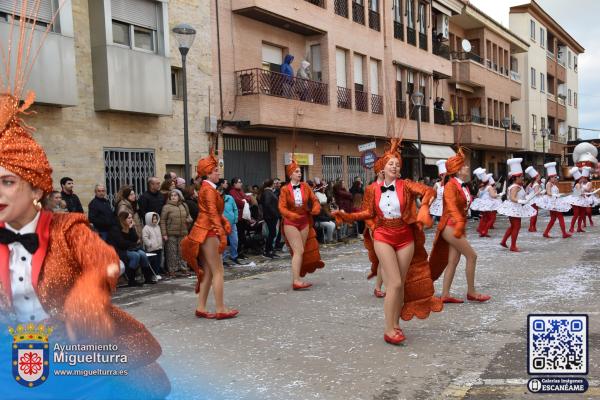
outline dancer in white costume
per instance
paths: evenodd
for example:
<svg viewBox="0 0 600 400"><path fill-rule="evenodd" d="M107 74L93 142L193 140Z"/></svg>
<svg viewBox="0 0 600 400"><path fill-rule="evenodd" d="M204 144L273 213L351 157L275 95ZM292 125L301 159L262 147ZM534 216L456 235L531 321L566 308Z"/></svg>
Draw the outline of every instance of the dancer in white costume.
<svg viewBox="0 0 600 400"><path fill-rule="evenodd" d="M556 162L551 162L544 165L547 172L546 174L548 181L546 185L546 195L542 197L542 200L537 203L539 207L549 211L550 213L550 220L544 232L543 236L546 238L550 238L550 232L556 220L558 220L564 238L568 238L572 236L567 233L564 220L563 213L570 210L571 206L565 199L560 197L560 192L557 185L558 179L558 175L556 169Z"/></svg>
<svg viewBox="0 0 600 400"><path fill-rule="evenodd" d="M505 233L501 243L502 247L507 247L507 240L510 235L511 241L510 251L516 252L520 251L516 244L521 225L521 218L527 218L537 214L536 210L528 203L523 185L523 171L521 166L522 158L507 159L507 163L510 169L508 182L509 186L507 191L508 197L500 206L497 211L501 214L509 217L510 225Z"/></svg>
<svg viewBox="0 0 600 400"><path fill-rule="evenodd" d="M479 226L477 230L481 237L490 237L488 232L494 221L494 216L498 208L501 204L496 191L492 174L487 174L485 170L479 168L474 171L479 180L482 182L477 197L470 206L471 210L478 211L481 213Z"/></svg>
<svg viewBox="0 0 600 400"><path fill-rule="evenodd" d="M586 208L589 204L589 199L584 193L587 187L587 178L582 173L578 167L574 167L569 171L574 180L575 184L574 183L572 194L566 197L565 200L573 207L573 215L570 226L569 232L574 234L575 225L577 222L577 232L581 233L585 232L582 227L585 218Z"/></svg>
<svg viewBox="0 0 600 400"><path fill-rule="evenodd" d="M530 181L525 190L527 196L529 197L533 196L533 198L530 202L531 206L536 210L536 214L530 218L530 225L528 231L531 232L537 232L537 212L539 208L538 201L541 201L543 194L542 195L541 177L539 173L531 166L526 168L525 173L530 177Z"/></svg>
<svg viewBox="0 0 600 400"><path fill-rule="evenodd" d="M443 197L444 189L443 182L446 172L446 160L440 160L436 162L438 170L439 181L434 184L433 188L436 192L436 198L432 203L430 207L430 214L438 218L442 216L443 208Z"/></svg>

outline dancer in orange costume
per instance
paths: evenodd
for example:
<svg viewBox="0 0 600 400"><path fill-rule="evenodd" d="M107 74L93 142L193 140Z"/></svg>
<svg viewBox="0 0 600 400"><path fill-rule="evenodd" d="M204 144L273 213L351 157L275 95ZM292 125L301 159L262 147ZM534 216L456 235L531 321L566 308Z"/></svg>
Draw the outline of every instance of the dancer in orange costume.
<svg viewBox="0 0 600 400"><path fill-rule="evenodd" d="M398 151L399 140L392 139L391 148L382 157L384 165L384 181L377 184L374 195L363 211L350 214L336 211L335 215L337 223L374 219L375 227L373 235L375 252L381 266L386 292L384 303L385 324L384 339L387 343L396 345L404 341L405 337L399 325L399 318L409 320L416 316L422 319L427 318L432 311L437 312L442 310L443 305L439 299L433 297L434 292L425 247L425 237L422 229L423 225L429 227L433 224L428 208L436 193L429 187L411 181L397 178L400 168L401 157ZM418 213L416 209L416 197L422 197L422 206Z"/></svg>
<svg viewBox="0 0 600 400"><path fill-rule="evenodd" d="M381 270L379 267L379 261L375 252L373 237L373 232L375 228L375 219L365 220L365 229L363 234L364 240L364 245L368 252L368 257L371 263L371 271L366 279L370 279L376 275L376 281L374 291L374 296L378 298L384 298L386 293L382 291L383 280ZM365 194L363 198L362 209L365 209L372 200L379 183L384 180L384 171L383 171L385 159L381 156L374 164L373 168L376 175L376 180L365 189Z"/></svg>
<svg viewBox="0 0 600 400"><path fill-rule="evenodd" d="M464 300L450 296L450 289L461 254L465 256L466 260L467 294L467 299L471 301L484 302L492 298L488 295L483 295L475 290L475 274L477 255L466 238L465 230L467 219L467 214L471 201L471 195L464 181L469 178L469 167L465 165L463 151L459 148L458 153L446 161L447 172L444 182L443 213L437 228L436 237L432 249L429 262L431 267L432 277L435 281L444 272L443 286L441 300L445 303L463 303Z"/></svg>
<svg viewBox="0 0 600 400"><path fill-rule="evenodd" d="M219 319L217 320L232 318L238 315L238 310L225 308L223 297L224 273L221 255L227 245L227 236L231 230L228 220L223 216L224 200L215 187L220 177L218 162L211 149L209 156L198 161L197 170L198 175L203 178L198 197L199 214L190 232L182 241L181 245L182 257L196 273L198 280L196 287L196 293L198 293L198 303L195 314L198 318ZM206 308L209 291L212 286L215 300L216 313L209 313Z"/></svg>
<svg viewBox="0 0 600 400"><path fill-rule="evenodd" d="M301 182L302 175L301 170L296 161L292 160L290 164L286 166L286 173L290 180L289 184L282 186L279 199L279 210L283 220L283 231L287 245L292 255L292 290L299 290L307 289L313 285L300 279L308 273L314 273L316 269L324 267L319 251L319 246L313 226L313 216L320 214L320 203L310 187L305 182Z"/></svg>
<svg viewBox="0 0 600 400"><path fill-rule="evenodd" d="M164 398L170 393L170 382L162 369L156 362L161 353L160 345L144 325L128 314L110 303L119 275L119 259L115 251L90 229L88 219L80 213L54 213L41 209L41 201L53 191L52 170L45 152L32 136L33 128L27 126L22 119L35 99L35 93L28 93L23 103L24 72L17 67L14 78L3 74L12 68L2 69L0 93L0 322L12 325L32 323L54 328L53 341L67 343L115 344L120 352L128 357L128 377L113 381L122 398ZM29 51L23 43L29 29L31 36L35 27L28 28L28 23L21 23L15 36L21 38L13 49L17 51L18 65L27 65ZM85 396L94 397L101 389L101 378L90 377ZM62 387L64 398L73 397L77 388ZM24 0L20 14L25 16L27 6ZM13 394L13 388L4 388L6 394Z"/></svg>
<svg viewBox="0 0 600 400"><path fill-rule="evenodd" d="M568 238L572 236L567 233L564 220L563 213L567 212L571 209L571 205L566 201L560 197L560 192L557 185L558 181L558 175L556 169L556 162L545 163L544 166L547 172L546 174L548 181L546 185L546 194L539 203L540 207L549 211L550 213L550 220L543 234L544 238L550 238L549 234L556 220L559 220L559 225L563 235L563 238Z"/></svg>

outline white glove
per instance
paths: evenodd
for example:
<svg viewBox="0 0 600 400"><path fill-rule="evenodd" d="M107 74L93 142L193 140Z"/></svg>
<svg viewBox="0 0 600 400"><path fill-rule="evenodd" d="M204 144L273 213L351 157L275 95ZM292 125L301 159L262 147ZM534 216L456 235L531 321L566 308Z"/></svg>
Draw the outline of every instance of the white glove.
<svg viewBox="0 0 600 400"><path fill-rule="evenodd" d="M523 205L528 203L528 200L523 199L519 199L518 202L518 203Z"/></svg>

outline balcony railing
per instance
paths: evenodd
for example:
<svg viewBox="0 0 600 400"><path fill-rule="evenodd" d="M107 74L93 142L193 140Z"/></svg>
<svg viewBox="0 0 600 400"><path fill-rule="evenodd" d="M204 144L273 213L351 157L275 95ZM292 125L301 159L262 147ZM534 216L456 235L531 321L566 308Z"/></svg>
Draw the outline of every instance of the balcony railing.
<svg viewBox="0 0 600 400"><path fill-rule="evenodd" d="M511 125L511 130L517 132L521 132L521 128L520 124L518 124L514 122Z"/></svg>
<svg viewBox="0 0 600 400"><path fill-rule="evenodd" d="M335 14L336 14L343 17L348 18L348 1L346 0L335 0L334 7Z"/></svg>
<svg viewBox="0 0 600 400"><path fill-rule="evenodd" d="M483 65L483 61L482 57L474 53L470 52L461 52L454 51L450 53L451 60L462 60L460 61L468 60L472 60L479 63Z"/></svg>
<svg viewBox="0 0 600 400"><path fill-rule="evenodd" d="M418 116L418 112L417 107L411 103L413 102L409 103L409 109L410 119L413 120L417 120ZM429 122L429 107L427 106L421 106L421 121L424 122Z"/></svg>
<svg viewBox="0 0 600 400"><path fill-rule="evenodd" d="M422 33L419 33L419 48L426 50L428 49L427 43L428 39L427 35Z"/></svg>
<svg viewBox="0 0 600 400"><path fill-rule="evenodd" d="M379 31L380 31L381 27L380 26L380 15L377 11L369 10L369 27L374 30Z"/></svg>
<svg viewBox="0 0 600 400"><path fill-rule="evenodd" d="M283 74L258 68L236 71L237 81L237 94L242 96L260 94L291 99L325 105L329 104L328 95L328 85L325 83L299 78L293 78Z"/></svg>
<svg viewBox="0 0 600 400"><path fill-rule="evenodd" d="M494 124L494 120L491 118L487 118L487 124L488 126L492 126L493 128Z"/></svg>
<svg viewBox="0 0 600 400"><path fill-rule="evenodd" d="M400 40L404 40L404 27L402 23L397 21L394 21L394 36L395 38Z"/></svg>
<svg viewBox="0 0 600 400"><path fill-rule="evenodd" d="M548 58L555 59L555 57L554 53L549 50L547 50L546 54Z"/></svg>
<svg viewBox="0 0 600 400"><path fill-rule="evenodd" d="M451 121L450 120L450 113L449 111L445 111L441 109L435 109L434 107L434 122L435 124L446 125L450 125Z"/></svg>
<svg viewBox="0 0 600 400"><path fill-rule="evenodd" d="M564 67L566 67L566 63L565 59L563 59L559 57L558 59L558 63Z"/></svg>
<svg viewBox="0 0 600 400"><path fill-rule="evenodd" d="M365 23L365 14L364 5L353 1L352 3L352 7L353 21L364 25Z"/></svg>
<svg viewBox="0 0 600 400"><path fill-rule="evenodd" d="M466 123L472 123L485 124L485 118L482 117L478 115L474 115L467 114L463 115L458 115L453 122Z"/></svg>
<svg viewBox="0 0 600 400"><path fill-rule="evenodd" d="M323 8L325 8L325 0L304 0L307 2Z"/></svg>
<svg viewBox="0 0 600 400"><path fill-rule="evenodd" d="M364 112L368 112L368 93L366 92L359 91L355 91L355 109L358 111Z"/></svg>
<svg viewBox="0 0 600 400"><path fill-rule="evenodd" d="M416 40L416 33L415 29L408 27L407 28L407 43L408 43L415 46L417 45Z"/></svg>
<svg viewBox="0 0 600 400"><path fill-rule="evenodd" d="M521 82L521 78L519 73L511 70L510 73L511 80L519 82Z"/></svg>
<svg viewBox="0 0 600 400"><path fill-rule="evenodd" d="M565 99L561 97L559 97L557 98L558 104L565 106Z"/></svg>
<svg viewBox="0 0 600 400"><path fill-rule="evenodd" d="M375 94L371 94L371 112L375 114L383 114L383 97L380 95Z"/></svg>
<svg viewBox="0 0 600 400"><path fill-rule="evenodd" d="M396 116L399 118L406 118L406 101L396 100Z"/></svg>
<svg viewBox="0 0 600 400"><path fill-rule="evenodd" d="M434 42L432 52L433 50L433 55L434 54L449 60L450 58L450 51L449 46L443 43L439 43Z"/></svg>
<svg viewBox="0 0 600 400"><path fill-rule="evenodd" d="M352 109L352 93L351 89L337 86L337 104L338 108L351 109Z"/></svg>
<svg viewBox="0 0 600 400"><path fill-rule="evenodd" d="M556 102L556 97L555 95L551 93L547 93L547 98L552 101Z"/></svg>

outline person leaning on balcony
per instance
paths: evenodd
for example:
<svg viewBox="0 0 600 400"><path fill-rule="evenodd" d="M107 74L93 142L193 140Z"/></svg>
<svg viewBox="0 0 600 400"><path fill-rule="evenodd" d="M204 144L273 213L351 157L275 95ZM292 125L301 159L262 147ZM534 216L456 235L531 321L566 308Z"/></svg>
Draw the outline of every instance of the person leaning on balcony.
<svg viewBox="0 0 600 400"><path fill-rule="evenodd" d="M287 54L284 59L284 61L280 68L280 72L284 75L282 78L283 92L282 94L286 97L292 97L292 89L294 74L293 68L291 65L294 59L294 56L290 54Z"/></svg>

